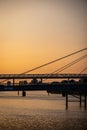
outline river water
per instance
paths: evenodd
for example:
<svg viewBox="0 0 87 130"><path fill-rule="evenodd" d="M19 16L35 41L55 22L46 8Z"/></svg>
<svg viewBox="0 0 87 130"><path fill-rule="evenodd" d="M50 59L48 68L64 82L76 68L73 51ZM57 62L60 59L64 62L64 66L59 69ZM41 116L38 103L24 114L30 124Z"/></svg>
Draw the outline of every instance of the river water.
<svg viewBox="0 0 87 130"><path fill-rule="evenodd" d="M55 94L51 94L48 96L49 95L45 92L41 92L41 91L39 92L27 92L27 96L26 97L22 97L21 95L21 91L19 96L18 97L17 92L0 92L0 130L86 130L87 128L87 110L84 109L84 105L83 103L81 108L79 102L69 102L69 106L68 110L66 110L65 105L65 97L60 96L62 95ZM68 100L72 100L73 99L75 101L79 99L72 98L70 95Z"/></svg>

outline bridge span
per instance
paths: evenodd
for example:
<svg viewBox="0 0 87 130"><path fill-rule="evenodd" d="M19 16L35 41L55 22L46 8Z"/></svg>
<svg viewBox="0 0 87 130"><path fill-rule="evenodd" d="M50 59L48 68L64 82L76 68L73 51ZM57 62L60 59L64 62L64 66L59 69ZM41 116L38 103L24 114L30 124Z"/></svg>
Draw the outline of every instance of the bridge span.
<svg viewBox="0 0 87 130"><path fill-rule="evenodd" d="M54 81L54 84L50 83L45 83L41 82L40 84L28 84L30 83L26 84L17 84L15 83L15 79L35 79L33 78L38 79L62 79L66 78L71 79L69 78L77 79L75 78L80 79L87 79L87 78L87 74L0 74L0 78L1 80L3 79L7 80L12 79L13 81L13 83L8 85L9 84L2 84L1 82L0 87L0 92L2 91L6 92L4 91L18 91L19 94L19 91L22 91L22 96L26 96L26 91L47 91L49 95L49 93L51 93L62 94L66 96L66 109L68 109L68 104L69 100L68 99L68 95L72 95L75 96L76 94L76 97L79 96L80 101L79 101L81 106L81 102L84 101L84 105L86 110L87 99L87 80L86 81L86 82L66 82L68 83L58 82L56 85ZM84 99L83 101L82 97L83 95Z"/></svg>
<svg viewBox="0 0 87 130"><path fill-rule="evenodd" d="M62 78L60 79L67 78L75 78L73 79L78 78L87 78L87 74L67 74L63 73L65 74L0 74L0 79L29 79L38 78L36 79L40 78L45 79L49 79Z"/></svg>

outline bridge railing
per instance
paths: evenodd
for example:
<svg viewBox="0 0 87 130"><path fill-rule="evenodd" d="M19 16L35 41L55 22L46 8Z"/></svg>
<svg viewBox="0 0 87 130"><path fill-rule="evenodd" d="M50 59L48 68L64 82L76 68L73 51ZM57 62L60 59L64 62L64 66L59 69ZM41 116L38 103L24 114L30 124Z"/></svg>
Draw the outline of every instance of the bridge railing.
<svg viewBox="0 0 87 130"><path fill-rule="evenodd" d="M29 78L87 78L87 74L0 74L0 79L14 79L12 78L16 79L27 78L31 79Z"/></svg>

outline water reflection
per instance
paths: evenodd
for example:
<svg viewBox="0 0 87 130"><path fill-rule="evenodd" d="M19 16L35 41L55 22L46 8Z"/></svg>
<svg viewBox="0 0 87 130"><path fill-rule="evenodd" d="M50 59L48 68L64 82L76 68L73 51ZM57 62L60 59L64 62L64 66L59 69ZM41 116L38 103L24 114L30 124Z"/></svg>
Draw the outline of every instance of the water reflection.
<svg viewBox="0 0 87 130"><path fill-rule="evenodd" d="M48 96L46 92L27 92L27 97L22 97L20 92L20 96L17 96L17 93L11 93L7 92L9 93L1 93L0 96L0 129L3 130L73 130L73 129L77 130L77 129L81 130L85 130L87 127L87 112L82 108L80 111L79 103L69 103L69 109L67 112L65 109L65 98L60 95L52 95Z"/></svg>

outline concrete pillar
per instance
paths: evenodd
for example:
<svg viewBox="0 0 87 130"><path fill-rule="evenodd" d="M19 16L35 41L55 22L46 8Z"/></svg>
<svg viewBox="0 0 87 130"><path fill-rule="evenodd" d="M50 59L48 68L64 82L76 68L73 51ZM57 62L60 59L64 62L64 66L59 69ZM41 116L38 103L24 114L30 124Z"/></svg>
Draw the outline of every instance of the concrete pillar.
<svg viewBox="0 0 87 130"><path fill-rule="evenodd" d="M19 96L19 92L18 90L18 94Z"/></svg>
<svg viewBox="0 0 87 130"><path fill-rule="evenodd" d="M64 93L62 93L62 95L64 98L66 94Z"/></svg>
<svg viewBox="0 0 87 130"><path fill-rule="evenodd" d="M15 84L15 79L13 77L13 87Z"/></svg>
<svg viewBox="0 0 87 130"><path fill-rule="evenodd" d="M41 77L41 82L42 84L43 80Z"/></svg>
<svg viewBox="0 0 87 130"><path fill-rule="evenodd" d="M68 94L66 92L66 111L68 108Z"/></svg>
<svg viewBox="0 0 87 130"><path fill-rule="evenodd" d="M82 97L80 93L80 107L82 103Z"/></svg>
<svg viewBox="0 0 87 130"><path fill-rule="evenodd" d="M84 97L84 107L86 110L86 101L87 103L86 94Z"/></svg>
<svg viewBox="0 0 87 130"><path fill-rule="evenodd" d="M23 97L26 96L26 91L22 91L22 95Z"/></svg>

